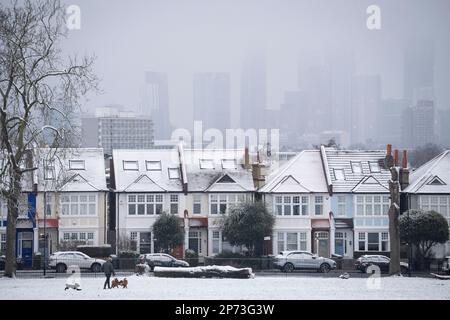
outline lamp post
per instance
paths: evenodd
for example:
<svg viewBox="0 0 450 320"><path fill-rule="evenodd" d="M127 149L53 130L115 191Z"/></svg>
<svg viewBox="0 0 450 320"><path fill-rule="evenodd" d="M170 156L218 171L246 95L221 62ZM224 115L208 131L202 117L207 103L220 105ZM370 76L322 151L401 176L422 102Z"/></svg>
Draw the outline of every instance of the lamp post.
<svg viewBox="0 0 450 320"><path fill-rule="evenodd" d="M44 217L44 278L46 275L46 264L47 246L47 242L46 223L46 214L47 214L46 210L47 200L46 193L44 190L44 211L43 209Z"/></svg>

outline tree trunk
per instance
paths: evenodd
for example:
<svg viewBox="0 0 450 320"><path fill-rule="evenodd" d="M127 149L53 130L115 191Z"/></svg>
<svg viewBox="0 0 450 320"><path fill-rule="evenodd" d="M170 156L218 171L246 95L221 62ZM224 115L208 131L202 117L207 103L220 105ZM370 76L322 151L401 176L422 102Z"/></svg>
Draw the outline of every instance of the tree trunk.
<svg viewBox="0 0 450 320"><path fill-rule="evenodd" d="M7 224L7 229L6 255L5 270L4 275L11 278L15 276L16 268L16 257L15 253L16 249L16 227L17 223L18 211L19 202L18 197L14 196L7 200L8 205Z"/></svg>
<svg viewBox="0 0 450 320"><path fill-rule="evenodd" d="M391 170L391 180L389 183L389 187L391 199L391 203L388 214L389 218L389 226L390 248L390 257L389 274L391 275L400 274L401 270L400 265L400 241L399 224L400 202L400 188L397 169L394 166Z"/></svg>

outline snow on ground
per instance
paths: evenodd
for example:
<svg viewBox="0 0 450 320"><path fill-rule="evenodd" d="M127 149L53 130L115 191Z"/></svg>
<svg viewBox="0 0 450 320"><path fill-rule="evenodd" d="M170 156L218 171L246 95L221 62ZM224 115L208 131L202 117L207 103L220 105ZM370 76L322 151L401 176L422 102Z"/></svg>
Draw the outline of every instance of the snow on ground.
<svg viewBox="0 0 450 320"><path fill-rule="evenodd" d="M293 276L285 277L258 277L251 279L207 279L177 278L162 278L143 276L132 276L127 278L129 282L128 289L117 288L109 290L103 290L104 278L81 278L82 291L64 290L66 279L62 278L44 279L0 279L0 299L90 299L177 300L185 299L200 300L220 300L235 299L254 300L259 299L266 300L277 299L281 300L322 299L439 299L450 300L450 281L427 278L385 277L376 279L352 278L347 280L336 278L298 277Z"/></svg>

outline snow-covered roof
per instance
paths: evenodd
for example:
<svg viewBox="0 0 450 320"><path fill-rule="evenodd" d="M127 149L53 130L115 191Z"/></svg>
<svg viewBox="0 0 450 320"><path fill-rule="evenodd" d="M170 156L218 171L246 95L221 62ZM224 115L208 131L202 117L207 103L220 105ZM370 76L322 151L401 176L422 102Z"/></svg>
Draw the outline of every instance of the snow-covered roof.
<svg viewBox="0 0 450 320"><path fill-rule="evenodd" d="M187 179L188 190L191 192L250 192L255 190L251 171L244 168L244 149L184 149L184 157Z"/></svg>
<svg viewBox="0 0 450 320"><path fill-rule="evenodd" d="M388 193L388 183L391 177L390 171L384 167L385 151L378 150L374 151L360 150L340 150L333 148L324 148L328 167L328 171L334 193Z"/></svg>
<svg viewBox="0 0 450 320"><path fill-rule="evenodd" d="M418 168L410 173L410 182L409 186L403 192L410 193L439 194L450 194L450 150L447 150L442 153Z"/></svg>
<svg viewBox="0 0 450 320"><path fill-rule="evenodd" d="M281 167L270 174L266 179L267 183L260 189L260 192L267 193L291 193L328 192L321 156L319 150L304 150Z"/></svg>
<svg viewBox="0 0 450 320"><path fill-rule="evenodd" d="M38 185L38 191L61 191L74 192L97 191L104 191L108 190L106 186L105 167L103 149L99 148L62 148L58 149L44 148L35 149L35 157L34 162L38 169L35 173L35 179ZM53 180L49 175L48 170L53 171Z"/></svg>
<svg viewBox="0 0 450 320"><path fill-rule="evenodd" d="M151 149L143 150L115 149L113 152L113 160L115 183L115 191L124 192L183 192L179 157L177 149Z"/></svg>

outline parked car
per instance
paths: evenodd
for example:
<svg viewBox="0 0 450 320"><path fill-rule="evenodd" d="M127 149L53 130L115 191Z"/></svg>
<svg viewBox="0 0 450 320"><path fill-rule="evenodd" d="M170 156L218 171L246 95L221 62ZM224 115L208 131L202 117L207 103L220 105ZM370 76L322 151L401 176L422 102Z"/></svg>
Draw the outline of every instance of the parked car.
<svg viewBox="0 0 450 320"><path fill-rule="evenodd" d="M160 253L154 253L150 254L144 254L139 256L139 260L144 260L149 266L151 270L152 271L153 271L155 266L170 267L189 267L189 263L185 261L177 259L172 256L168 254Z"/></svg>
<svg viewBox="0 0 450 320"><path fill-rule="evenodd" d="M73 266L77 266L81 269L88 269L94 272L101 272L101 267L105 260L100 259L92 258L85 254L81 252L73 251L68 251L64 252L55 252L54 254L50 255L48 264L50 268L55 269L57 272L61 273L66 271L68 267Z"/></svg>
<svg viewBox="0 0 450 320"><path fill-rule="evenodd" d="M3 255L1 256L0 257L0 270L4 270L5 268L6 261L6 257ZM18 270L22 270L23 268L23 263L21 258L16 258L16 269Z"/></svg>
<svg viewBox="0 0 450 320"><path fill-rule="evenodd" d="M450 256L446 256L444 259L443 265L442 267L442 271L448 274L450 274Z"/></svg>
<svg viewBox="0 0 450 320"><path fill-rule="evenodd" d="M355 264L355 268L363 272L367 272L368 267L372 265L378 266L381 272L388 272L390 264L390 258L386 256L382 255L363 255L356 260ZM400 262L401 272L403 274L407 274L409 271L409 267L408 263Z"/></svg>
<svg viewBox="0 0 450 320"><path fill-rule="evenodd" d="M316 270L325 273L329 272L331 270L336 268L336 262L333 260L328 258L320 257L309 252L303 251L284 251L275 257L274 263L275 267L285 272L291 272L296 269L309 270Z"/></svg>

